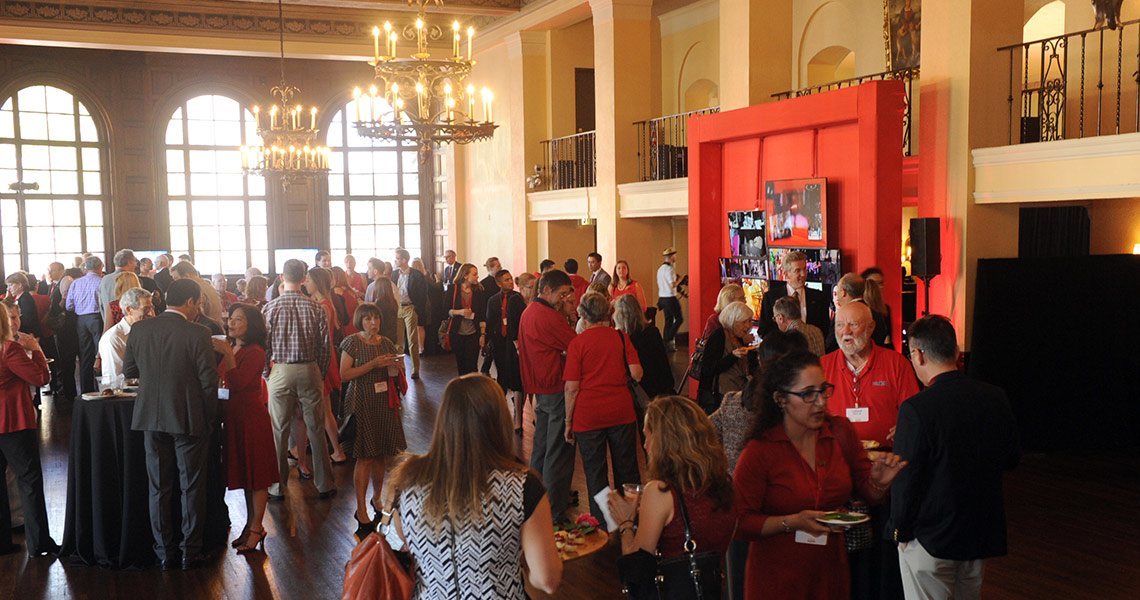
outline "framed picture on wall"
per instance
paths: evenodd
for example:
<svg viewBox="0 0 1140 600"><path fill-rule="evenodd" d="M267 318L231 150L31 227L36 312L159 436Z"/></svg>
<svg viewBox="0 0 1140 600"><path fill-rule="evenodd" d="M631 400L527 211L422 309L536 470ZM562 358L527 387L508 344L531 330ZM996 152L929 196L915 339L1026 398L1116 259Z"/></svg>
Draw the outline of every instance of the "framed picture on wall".
<svg viewBox="0 0 1140 600"><path fill-rule="evenodd" d="M765 212L760 210L752 211L728 211L729 237L729 247L731 256L744 256L755 257L763 259L767 257L765 229Z"/></svg>
<svg viewBox="0 0 1140 600"><path fill-rule="evenodd" d="M884 0L884 38L888 69L892 71L920 67L921 7L921 0Z"/></svg>
<svg viewBox="0 0 1140 600"><path fill-rule="evenodd" d="M769 247L822 248L827 247L827 187L825 178L812 178L772 181L765 182L765 200L767 211L767 242Z"/></svg>

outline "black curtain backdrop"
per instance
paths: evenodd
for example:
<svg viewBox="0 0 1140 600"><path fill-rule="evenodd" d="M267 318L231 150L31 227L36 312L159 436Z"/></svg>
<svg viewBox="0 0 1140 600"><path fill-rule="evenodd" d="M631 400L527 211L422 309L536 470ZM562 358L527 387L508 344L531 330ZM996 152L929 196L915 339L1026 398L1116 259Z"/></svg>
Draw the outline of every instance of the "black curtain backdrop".
<svg viewBox="0 0 1140 600"><path fill-rule="evenodd" d="M1077 206L1067 207L1022 207L1019 212L1019 258L1052 257L1073 257L1089 255L1091 222L1086 207Z"/></svg>
<svg viewBox="0 0 1140 600"><path fill-rule="evenodd" d="M969 374L1006 389L1020 426L1023 446L1029 450L1102 450L1140 447L1140 255L1103 255L1086 257L978 260Z"/></svg>

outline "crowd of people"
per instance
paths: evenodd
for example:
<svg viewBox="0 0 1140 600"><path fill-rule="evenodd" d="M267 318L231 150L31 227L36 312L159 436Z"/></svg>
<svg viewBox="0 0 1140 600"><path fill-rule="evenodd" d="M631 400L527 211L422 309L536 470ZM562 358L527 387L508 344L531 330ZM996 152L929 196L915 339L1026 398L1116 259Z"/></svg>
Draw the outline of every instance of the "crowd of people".
<svg viewBox="0 0 1140 600"><path fill-rule="evenodd" d="M290 259L274 281L253 267L239 280L202 276L187 256L138 261L131 249L116 252L109 275L95 255L82 258L81 269L54 262L38 285L25 272L8 275L0 318L0 469L10 468L22 506L27 550L33 557L58 551L48 528L36 431L39 389L45 386L57 401L138 382L131 427L144 435L155 551L163 570L202 565L206 464L212 432L224 429L226 485L245 494L246 522L232 545L240 553L264 550L266 503L283 499L293 470L325 500L338 493L332 466L354 458L355 534L366 538L390 511L392 528L415 558L413 572L421 597L525 598L525 584L553 593L563 576L551 531L578 518L579 503L571 491L576 451L582 462L592 517L614 520L623 558L617 565L624 583L635 590L645 564L665 574L658 585L705 586L710 598L720 594L719 578L666 570L668 560L699 551L721 559L733 598L970 598L979 595L984 559L1006 552L1000 475L1019 461L1014 422L1003 391L960 375L956 332L947 318L926 315L907 328L907 356L893 349L890 312L882 302L880 269L845 274L831 299L806 285L806 256L792 251L782 259L787 281L772 283L756 316L739 285L725 284L695 343L690 368L698 397L679 396L670 358L680 325L684 280L674 272L675 250L663 251L654 307L626 261L616 261L611 276L597 253L587 255L588 276L579 275L576 258L514 274L493 256L482 263L487 275L449 250L439 277L401 248L391 264L371 257L363 274L350 255L336 268L328 251L314 255L314 266ZM401 405L429 341L454 354L457 375L445 389L427 454L408 456ZM13 551L8 489L0 489L0 552ZM869 523L848 527L820 522L834 511L869 514ZM526 463L521 434L527 401L533 403L533 443ZM167 519L176 488L182 509L180 524ZM664 332L655 327L655 309L664 313Z"/></svg>

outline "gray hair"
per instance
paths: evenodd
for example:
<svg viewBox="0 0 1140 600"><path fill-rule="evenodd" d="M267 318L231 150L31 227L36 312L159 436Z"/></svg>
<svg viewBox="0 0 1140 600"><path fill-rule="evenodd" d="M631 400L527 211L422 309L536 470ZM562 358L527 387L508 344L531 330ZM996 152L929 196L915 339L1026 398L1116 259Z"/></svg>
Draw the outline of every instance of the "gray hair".
<svg viewBox="0 0 1140 600"><path fill-rule="evenodd" d="M726 330L732 329L734 325L742 321L751 321L754 315L752 308L742 301L738 301L728 304L719 314L718 319L723 328Z"/></svg>
<svg viewBox="0 0 1140 600"><path fill-rule="evenodd" d="M845 273L836 284L852 299L859 299L863 297L865 288L865 283L862 277L854 273Z"/></svg>
<svg viewBox="0 0 1140 600"><path fill-rule="evenodd" d="M121 249L113 256L113 262L116 267L124 267L128 265L130 261L135 260L135 256L132 249Z"/></svg>
<svg viewBox="0 0 1140 600"><path fill-rule="evenodd" d="M804 252L797 250L793 250L784 255L781 261L781 265L785 268L792 263L797 262L808 262L808 257Z"/></svg>
<svg viewBox="0 0 1140 600"><path fill-rule="evenodd" d="M84 260L83 266L84 270L89 272L93 272L103 267L103 261L99 258L95 256L91 256Z"/></svg>
<svg viewBox="0 0 1140 600"><path fill-rule="evenodd" d="M140 287L136 287L128 290L120 297L119 301L120 305L124 310L129 309L139 309L142 299L151 297L151 293L145 289Z"/></svg>
<svg viewBox="0 0 1140 600"><path fill-rule="evenodd" d="M595 292L591 292L582 296L577 311L579 316L589 323L593 324L607 322L611 314L611 307L608 299L601 294Z"/></svg>
<svg viewBox="0 0 1140 600"><path fill-rule="evenodd" d="M617 329L631 335L639 333L645 327L645 318L640 305L635 296L627 294L620 297L614 301L614 314L613 318Z"/></svg>

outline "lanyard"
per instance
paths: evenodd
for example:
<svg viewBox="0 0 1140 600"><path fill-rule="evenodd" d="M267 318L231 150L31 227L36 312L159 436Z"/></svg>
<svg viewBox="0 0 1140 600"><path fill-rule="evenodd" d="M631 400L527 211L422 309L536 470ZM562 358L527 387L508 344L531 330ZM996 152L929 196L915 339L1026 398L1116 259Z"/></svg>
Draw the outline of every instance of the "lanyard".
<svg viewBox="0 0 1140 600"><path fill-rule="evenodd" d="M505 291L502 295L501 306L501 333L504 340L508 336L507 325L507 307L508 297Z"/></svg>

